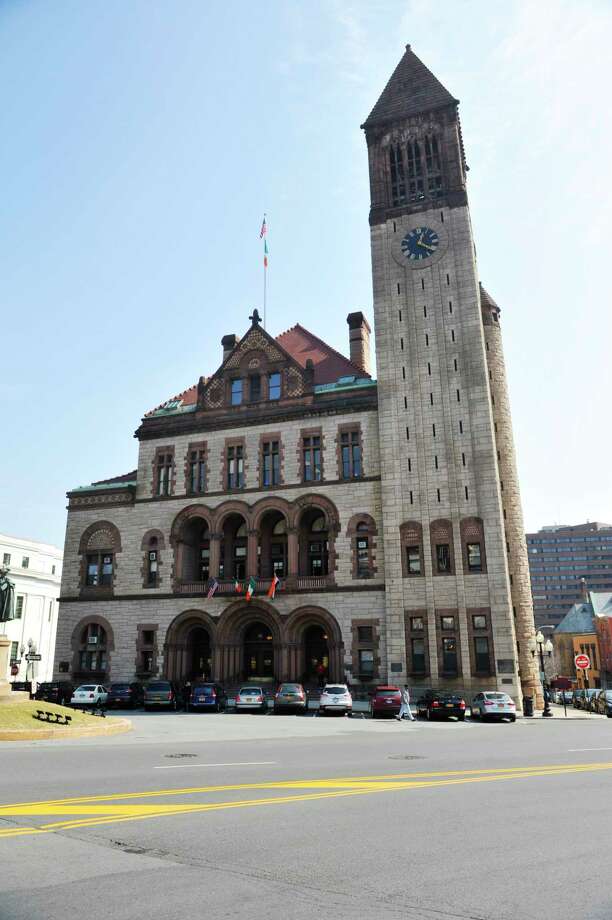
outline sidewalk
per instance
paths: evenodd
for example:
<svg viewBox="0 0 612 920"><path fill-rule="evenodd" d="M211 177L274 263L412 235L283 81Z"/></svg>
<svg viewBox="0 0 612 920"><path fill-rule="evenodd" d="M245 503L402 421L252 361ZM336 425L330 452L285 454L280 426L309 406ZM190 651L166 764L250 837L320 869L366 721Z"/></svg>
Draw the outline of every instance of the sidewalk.
<svg viewBox="0 0 612 920"><path fill-rule="evenodd" d="M550 708L555 718L560 719L565 721L570 720L599 720L606 719L606 716L588 712L580 709L576 709L568 703L567 708L567 719L564 713L564 708L562 704L551 703ZM542 717L541 711L535 711L533 719L539 719Z"/></svg>

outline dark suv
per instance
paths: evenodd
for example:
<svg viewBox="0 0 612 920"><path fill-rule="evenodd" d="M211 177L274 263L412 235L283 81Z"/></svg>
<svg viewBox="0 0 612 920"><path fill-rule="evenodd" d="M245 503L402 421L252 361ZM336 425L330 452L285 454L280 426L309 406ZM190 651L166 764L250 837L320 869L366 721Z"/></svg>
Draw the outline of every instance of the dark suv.
<svg viewBox="0 0 612 920"><path fill-rule="evenodd" d="M144 698L143 702L145 711L149 711L154 708L158 707L165 708L175 711L182 706L183 700L183 695L180 687L177 683L165 680L151 681L144 689Z"/></svg>
<svg viewBox="0 0 612 920"><path fill-rule="evenodd" d="M38 687L34 698L38 700L55 703L59 705L69 706L75 687L70 681L53 681L51 682L42 682Z"/></svg>
<svg viewBox="0 0 612 920"><path fill-rule="evenodd" d="M218 684L208 682L194 683L190 692L188 703L188 710L213 711L217 713L226 708L227 698L224 688Z"/></svg>
<svg viewBox="0 0 612 920"><path fill-rule="evenodd" d="M136 682L118 682L110 685L106 704L108 708L117 707L128 707L132 708L139 707L143 704L144 696L144 688L140 683Z"/></svg>
<svg viewBox="0 0 612 920"><path fill-rule="evenodd" d="M422 698L417 701L417 715L429 720L438 719L442 719L454 717L464 722L466 705L462 696L451 691L435 691L431 690L426 692Z"/></svg>

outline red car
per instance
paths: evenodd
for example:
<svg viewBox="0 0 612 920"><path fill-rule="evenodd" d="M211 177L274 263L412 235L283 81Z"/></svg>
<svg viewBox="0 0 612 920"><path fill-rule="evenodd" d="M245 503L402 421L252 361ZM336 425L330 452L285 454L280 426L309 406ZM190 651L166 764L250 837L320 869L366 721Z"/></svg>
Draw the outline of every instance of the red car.
<svg viewBox="0 0 612 920"><path fill-rule="evenodd" d="M390 686L382 685L375 688L373 697L371 702L372 718L377 718L383 715L395 716L399 714L401 705L401 691L399 687L395 686Z"/></svg>

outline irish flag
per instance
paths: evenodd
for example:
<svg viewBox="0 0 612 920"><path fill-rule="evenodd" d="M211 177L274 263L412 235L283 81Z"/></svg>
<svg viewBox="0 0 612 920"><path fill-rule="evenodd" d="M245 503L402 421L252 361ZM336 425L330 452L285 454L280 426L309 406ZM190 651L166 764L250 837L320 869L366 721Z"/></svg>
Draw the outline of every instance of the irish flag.
<svg viewBox="0 0 612 920"><path fill-rule="evenodd" d="M249 601L253 595L256 587L256 581L254 577L251 577L249 580L245 596L245 600Z"/></svg>
<svg viewBox="0 0 612 920"><path fill-rule="evenodd" d="M275 598L276 587L280 584L280 580L275 573L267 593L267 597L273 599Z"/></svg>
<svg viewBox="0 0 612 920"><path fill-rule="evenodd" d="M235 581L235 592L239 594L242 594L243 590L243 586L236 578Z"/></svg>

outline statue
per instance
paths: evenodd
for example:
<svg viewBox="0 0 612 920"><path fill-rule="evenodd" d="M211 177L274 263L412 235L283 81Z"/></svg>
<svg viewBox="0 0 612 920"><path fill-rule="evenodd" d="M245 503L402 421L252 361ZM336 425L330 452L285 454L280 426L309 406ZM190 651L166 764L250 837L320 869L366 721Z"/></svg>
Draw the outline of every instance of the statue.
<svg viewBox="0 0 612 920"><path fill-rule="evenodd" d="M9 621L15 619L14 588L14 583L8 577L8 569L4 568L0 568L0 623Z"/></svg>

